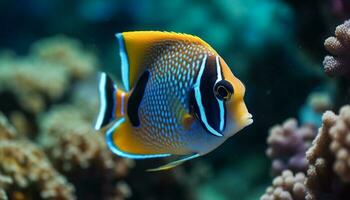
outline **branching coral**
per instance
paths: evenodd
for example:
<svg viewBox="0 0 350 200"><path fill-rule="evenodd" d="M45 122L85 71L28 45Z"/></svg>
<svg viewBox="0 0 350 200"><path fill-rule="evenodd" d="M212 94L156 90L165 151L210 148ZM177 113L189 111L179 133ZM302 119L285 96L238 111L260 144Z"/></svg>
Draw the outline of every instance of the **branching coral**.
<svg viewBox="0 0 350 200"><path fill-rule="evenodd" d="M329 131L330 136L332 140L330 146L331 152L335 155L336 159L333 166L334 170L338 175L344 182L350 183L350 106L346 106L341 109L337 120L333 127Z"/></svg>
<svg viewBox="0 0 350 200"><path fill-rule="evenodd" d="M282 189L276 186L276 178L274 181L273 186L268 188L265 195L261 197L267 199L295 199L318 200L326 200L330 199L335 200L344 200L349 198L350 184L350 105L341 107L340 111L338 116L331 111L327 111L323 114L322 121L322 126L319 131L311 146L306 153L306 157L308 162L308 166L305 184L303 188L304 195L306 191L306 196L295 197L285 192L283 188ZM294 139L293 140L298 141L298 139Z"/></svg>
<svg viewBox="0 0 350 200"><path fill-rule="evenodd" d="M310 200L323 199L346 199L349 195L350 187L349 172L350 165L349 160L349 143L347 140L349 134L350 120L350 106L345 106L340 109L339 116L328 110L323 116L323 125L320 129L317 137L314 142L313 146L307 151L307 158L310 164L308 171L307 188L308 186L310 192L306 198Z"/></svg>
<svg viewBox="0 0 350 200"><path fill-rule="evenodd" d="M300 172L294 175L291 171L287 170L285 170L281 175L274 178L272 186L268 187L266 190L266 194L265 194L259 199L262 200L304 200L306 195L306 188L304 184L306 178L304 173Z"/></svg>
<svg viewBox="0 0 350 200"><path fill-rule="evenodd" d="M327 38L324 44L326 49L334 56L326 56L323 63L325 72L329 75L333 76L337 75L341 75L350 76L350 20L343 22L345 23L338 26L337 27L335 31L335 36L337 37L331 37Z"/></svg>
<svg viewBox="0 0 350 200"><path fill-rule="evenodd" d="M273 175L279 175L284 169L289 169L295 172L306 172L307 166L307 162L305 157L305 153L307 149L311 144L312 139L316 136L316 129L309 125L305 125L298 127L296 119L288 119L281 125L277 125L271 128L269 132L269 136L267 142L269 146L266 153L269 158L273 160L272 167L272 171Z"/></svg>
<svg viewBox="0 0 350 200"><path fill-rule="evenodd" d="M66 179L57 172L51 165L46 158L45 154L37 147L29 142L25 141L0 141L0 185L3 190L3 195L5 192L9 199L68 199L75 199L73 192L74 190L72 185L66 181Z"/></svg>
<svg viewBox="0 0 350 200"><path fill-rule="evenodd" d="M85 119L83 114L77 107L67 106L56 106L52 110L42 117L42 133L40 137L42 143L54 165L60 171L67 176L70 181L75 184L79 196L85 199L89 196L102 197L115 197L120 194L118 187L109 188L116 184L118 180L126 175L129 169L133 164L130 160L123 159L111 153L107 148L103 139L99 133L93 130L90 123ZM83 187L93 183L99 185L92 190L86 191ZM105 190L107 186L109 189Z"/></svg>

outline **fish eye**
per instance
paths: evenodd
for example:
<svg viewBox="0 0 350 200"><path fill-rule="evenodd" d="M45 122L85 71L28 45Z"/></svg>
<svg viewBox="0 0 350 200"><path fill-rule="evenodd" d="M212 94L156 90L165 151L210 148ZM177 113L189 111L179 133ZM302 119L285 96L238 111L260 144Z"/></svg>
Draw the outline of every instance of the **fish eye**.
<svg viewBox="0 0 350 200"><path fill-rule="evenodd" d="M214 93L215 95L218 99L226 101L230 99L234 91L233 88L232 84L225 80L220 80L222 81L217 82L214 87Z"/></svg>

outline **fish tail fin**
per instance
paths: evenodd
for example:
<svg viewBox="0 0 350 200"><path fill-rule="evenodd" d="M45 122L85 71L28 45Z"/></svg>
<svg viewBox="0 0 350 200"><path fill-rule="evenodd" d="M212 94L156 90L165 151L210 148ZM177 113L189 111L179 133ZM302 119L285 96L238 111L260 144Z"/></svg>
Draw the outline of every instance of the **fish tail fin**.
<svg viewBox="0 0 350 200"><path fill-rule="evenodd" d="M120 90L110 76L103 72L100 76L99 84L98 88L99 92L99 99L100 103L99 112L95 124L94 129L98 130L104 127L109 124L116 119L123 117L125 114L125 108L128 95L124 91Z"/></svg>

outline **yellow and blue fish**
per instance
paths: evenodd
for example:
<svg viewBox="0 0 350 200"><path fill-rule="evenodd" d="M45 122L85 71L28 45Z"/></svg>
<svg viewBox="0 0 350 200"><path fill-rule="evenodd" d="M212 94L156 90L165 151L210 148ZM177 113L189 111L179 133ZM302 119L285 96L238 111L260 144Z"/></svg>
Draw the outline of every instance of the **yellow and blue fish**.
<svg viewBox="0 0 350 200"><path fill-rule="evenodd" d="M227 139L243 128L253 123L252 116L248 111L244 101L245 88L241 81L235 77L225 62L211 46L198 37L190 35L170 32L148 31L137 31L115 34L118 40L121 60L121 72L123 87L119 88L105 72L101 74L99 85L100 101L100 108L94 129L100 129L106 133L106 141L111 151L120 156L135 159L166 157L176 155L185 157L152 170L159 170L168 169L188 160L204 155L218 147Z"/></svg>

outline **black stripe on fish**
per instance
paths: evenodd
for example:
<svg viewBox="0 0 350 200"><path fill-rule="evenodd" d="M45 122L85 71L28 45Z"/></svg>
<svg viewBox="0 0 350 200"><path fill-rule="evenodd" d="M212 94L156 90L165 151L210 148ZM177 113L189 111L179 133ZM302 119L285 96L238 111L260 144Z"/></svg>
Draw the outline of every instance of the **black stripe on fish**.
<svg viewBox="0 0 350 200"><path fill-rule="evenodd" d="M96 120L95 127L96 131L97 130L104 126L108 124L114 119L114 115L116 102L115 94L117 90L116 86L114 84L113 80L105 73L101 73L99 84L99 85L100 107L98 116Z"/></svg>
<svg viewBox="0 0 350 200"><path fill-rule="evenodd" d="M217 136L221 136L225 126L225 106L223 101L218 99L215 95L213 90L216 83L222 79L222 73L220 64L218 62L218 57L214 56L208 56L202 65L197 76L197 79L193 93L191 95L191 102L193 110L195 114L200 120L203 126L211 133Z"/></svg>
<svg viewBox="0 0 350 200"><path fill-rule="evenodd" d="M134 127L138 127L140 125L139 112L139 108L141 101L142 101L146 86L147 85L150 73L149 71L145 71L141 76L137 82L128 100L127 108L127 112L129 119L131 123Z"/></svg>

